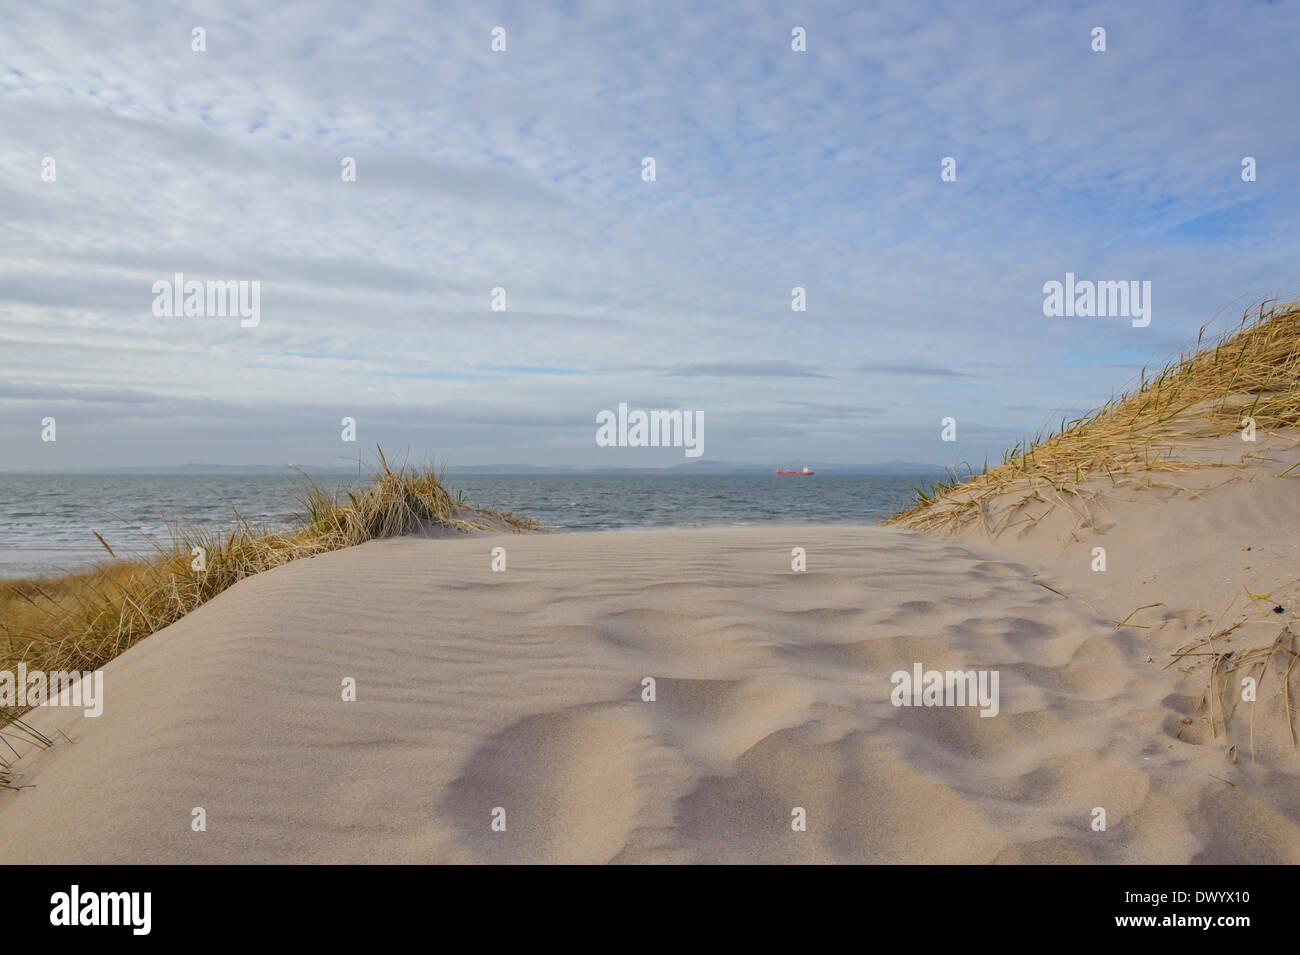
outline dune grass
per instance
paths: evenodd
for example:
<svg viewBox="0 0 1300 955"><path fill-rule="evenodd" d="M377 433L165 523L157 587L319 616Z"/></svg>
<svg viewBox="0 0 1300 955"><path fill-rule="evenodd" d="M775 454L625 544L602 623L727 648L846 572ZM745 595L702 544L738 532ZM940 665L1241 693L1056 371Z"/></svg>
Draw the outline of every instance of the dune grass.
<svg viewBox="0 0 1300 955"><path fill-rule="evenodd" d="M1300 427L1300 301L1264 300L1246 311L1238 327L1207 342L1203 325L1194 344L1150 378L1144 369L1135 388L1081 419L1062 423L1059 431L1017 444L998 467L939 483L931 492L917 490L918 503L884 522L925 531L956 531L979 522L991 535L997 532L987 520L991 500L1013 492L1023 502L1033 496L1050 498L1083 516L1081 505L1104 494L1131 473L1156 471L1179 472L1212 465L1215 461L1188 454L1207 440L1240 432L1249 417L1258 433ZM1215 738L1222 738L1233 760L1237 747L1228 734L1228 720L1236 708L1233 677L1248 674L1260 679L1273 667L1281 682L1284 718L1293 749L1297 747L1291 686L1300 656L1290 622L1269 646L1228 648L1214 642L1241 624L1196 640L1170 655L1184 673L1206 673L1207 686L1195 713L1208 720ZM1255 711L1252 706L1249 728L1250 751L1254 759Z"/></svg>
<svg viewBox="0 0 1300 955"><path fill-rule="evenodd" d="M965 480L955 472L928 491L917 490L917 504L884 522L924 530L953 530L980 519L986 503L1006 492L1041 488L1053 490L1058 498L1081 493L1087 479L1102 477L1114 482L1118 476L1137 471L1183 471L1204 465L1177 452L1207 438L1223 436L1240 430L1249 416L1260 433L1300 425L1300 301L1265 300L1247 309L1238 327L1208 342L1204 325L1194 343L1152 377L1144 369L1135 387L1082 418L1061 422L1059 430L1023 441L1004 454L1002 464L990 470L986 464L978 474L968 467Z"/></svg>
<svg viewBox="0 0 1300 955"><path fill-rule="evenodd" d="M377 539L410 533L432 524L467 531L477 529L506 530L519 533L542 530L537 521L502 512L468 507L444 487L440 476L433 468L391 468L382 451L368 482L330 492L305 475L297 494L301 512L287 528L256 527L236 514L233 527L222 533L175 525L169 543L156 545L159 553L147 560L118 560L102 536L95 534L111 558L89 571L58 577L0 582L0 670L14 671L19 663L48 672L95 670L149 635L165 627L248 576L300 559ZM18 710L0 708L0 787L7 783L14 741L42 747L50 742L20 721Z"/></svg>

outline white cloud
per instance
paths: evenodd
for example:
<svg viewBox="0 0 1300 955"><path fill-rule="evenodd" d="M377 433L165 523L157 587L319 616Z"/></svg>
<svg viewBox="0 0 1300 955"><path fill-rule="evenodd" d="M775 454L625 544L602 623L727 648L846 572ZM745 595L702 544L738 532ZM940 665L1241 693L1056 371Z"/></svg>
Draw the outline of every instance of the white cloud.
<svg viewBox="0 0 1300 955"><path fill-rule="evenodd" d="M564 15L542 3L448 13L416 2L355 7L10 5L0 47L0 338L7 386L0 394L1 468L50 465L38 418L85 388L59 441L60 467L203 460L322 460L337 452L337 417L369 421L366 440L448 454L457 465L519 459L541 464L595 461L592 414L623 399L650 407L673 400L711 414L710 455L727 460L940 458L933 422L949 412L980 422L991 452L1006 433L1035 429L1053 408L1100 403L1123 381L1134 352L1162 359L1237 296L1293 282L1300 136L1277 92L1297 86L1295 5L1219 4L1191 17L1174 1L1128 10L1002 2L958 11L924 5L814 4L795 18L808 29L809 53L789 51L790 13L767 3L724 12L670 4L634 11L621 4L583 5ZM1043 319L1040 285L1066 273L1153 281L1152 327ZM262 281L262 322L153 318L151 284L170 275ZM1243 185L1237 175L1241 155L1259 158L1260 181ZM489 29L509 30L509 53L489 52ZM1088 50L1089 29L1108 27L1108 53ZM957 157L958 182L939 182L939 159ZM790 312L790 288L807 288L809 311ZM341 157L357 158L358 182L340 182ZM190 51L191 27L206 27L208 53ZM509 312L488 310L494 286L507 288ZM658 182L640 181L642 156L657 158ZM41 157L56 157L58 182L40 181ZM882 415L847 416L840 407L886 409Z"/></svg>

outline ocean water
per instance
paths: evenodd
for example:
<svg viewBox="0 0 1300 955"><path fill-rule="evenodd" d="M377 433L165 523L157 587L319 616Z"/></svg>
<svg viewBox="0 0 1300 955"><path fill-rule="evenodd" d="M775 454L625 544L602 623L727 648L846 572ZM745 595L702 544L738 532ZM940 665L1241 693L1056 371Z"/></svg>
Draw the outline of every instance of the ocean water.
<svg viewBox="0 0 1300 955"><path fill-rule="evenodd" d="M466 503L534 516L555 532L762 524L876 523L914 502L914 488L928 486L934 476L882 475L858 476L822 475L802 479L761 475L448 475L448 487L464 492ZM233 525L236 513L256 524L286 524L298 510L294 492L302 483L301 475L289 473L248 475L0 475L0 579L76 570L108 556L93 534L99 532L119 556L150 554L154 541L167 542L174 522L217 531ZM332 475L316 479L326 488L351 484L349 477Z"/></svg>

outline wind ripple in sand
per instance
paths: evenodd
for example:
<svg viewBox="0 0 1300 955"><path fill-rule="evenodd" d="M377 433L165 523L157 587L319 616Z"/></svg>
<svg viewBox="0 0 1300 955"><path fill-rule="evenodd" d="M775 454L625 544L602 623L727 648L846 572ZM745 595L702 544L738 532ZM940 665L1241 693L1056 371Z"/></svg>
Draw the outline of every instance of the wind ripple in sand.
<svg viewBox="0 0 1300 955"><path fill-rule="evenodd" d="M1296 861L1297 811L1211 780L1206 769L1220 753L1170 735L1168 677L1145 665L1141 645L1079 606L1038 587L1019 564L989 560L948 542L877 528L766 528L372 543L252 577L107 666L105 713L96 720L49 708L32 716L39 728L75 741L23 759L23 791L0 794L0 839L14 862L1016 862L1177 862L1239 859L1250 848L1278 861ZM984 719L975 708L898 708L890 703L890 673L916 663L928 669L999 670L1000 715ZM490 549L500 544L510 552L507 573L490 572ZM808 572L789 569L794 546L808 549ZM340 680L357 679L358 702L341 702ZM1106 808L1108 831L1091 831L1093 807ZM656 678L656 702L641 701L643 677ZM207 832L190 830L195 806L207 811ZM1263 832L1236 820L1245 807L1263 821ZM807 811L807 832L790 828L795 806ZM491 831L495 807L506 809L506 831Z"/></svg>

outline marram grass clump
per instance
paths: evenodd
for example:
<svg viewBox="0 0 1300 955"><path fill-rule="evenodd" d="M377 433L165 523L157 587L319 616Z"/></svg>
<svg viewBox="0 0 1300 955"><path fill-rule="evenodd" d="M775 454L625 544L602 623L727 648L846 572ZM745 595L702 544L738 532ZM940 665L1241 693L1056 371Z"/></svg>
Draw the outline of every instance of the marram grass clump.
<svg viewBox="0 0 1300 955"><path fill-rule="evenodd" d="M444 487L439 474L430 468L391 468L380 449L379 463L366 483L330 492L306 476L298 494L301 512L287 528L256 527L237 515L233 528L221 534L177 525L168 544L159 546L158 556L147 560L117 560L105 538L95 534L112 559L91 570L61 577L0 582L0 669L14 671L18 663L47 672L95 670L142 639L162 629L246 577L302 558L378 539L411 533L433 525L469 530L507 530L520 533L542 529L536 521L508 513L468 507ZM18 711L0 708L0 785L4 785L13 751L10 740L37 745L49 744L17 719Z"/></svg>
<svg viewBox="0 0 1300 955"><path fill-rule="evenodd" d="M929 493L918 491L918 504L885 522L923 530L953 531L976 525L996 535L989 518L991 500L1012 492L1023 502L1033 497L1062 504L1084 518L1080 504L1101 497L1131 474L1150 471L1178 472L1214 465L1216 458L1190 455L1209 441L1241 432L1249 418L1259 434L1300 427L1300 301L1268 301L1247 310L1238 328L1207 343L1203 326L1195 344L1152 378L1143 373L1137 387L1084 418L1062 424L1060 432L1019 444L1004 456L1002 465L961 480L956 474ZM1294 750L1297 744L1291 686L1300 656L1290 622L1268 646L1230 648L1219 640L1241 626L1239 622L1193 641L1170 655L1182 673L1206 673L1208 684L1193 714L1181 720L1186 728L1198 718L1209 725L1212 737L1224 739L1230 760L1236 761L1237 744L1228 737L1229 722L1238 707L1233 690L1244 673L1261 680L1272 667L1281 682L1281 712ZM1256 707L1249 707L1249 752L1254 760ZM1085 486L1089 478L1103 479Z"/></svg>
<svg viewBox="0 0 1300 955"><path fill-rule="evenodd" d="M1061 430L1020 443L1005 454L1002 465L976 473L971 468L965 481L955 473L928 492L917 491L918 503L885 522L921 529L954 529L981 519L986 503L1005 492L1040 488L1059 499L1079 492L1086 479L1100 477L1113 481L1135 470L1179 472L1206 465L1178 453L1202 440L1238 432L1248 416L1260 432L1300 426L1300 301L1267 300L1246 311L1238 328L1206 343L1204 325L1195 344L1151 378L1144 371L1135 389L1115 398L1087 416L1061 424Z"/></svg>

